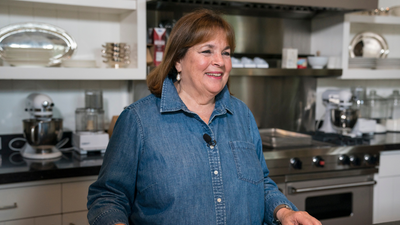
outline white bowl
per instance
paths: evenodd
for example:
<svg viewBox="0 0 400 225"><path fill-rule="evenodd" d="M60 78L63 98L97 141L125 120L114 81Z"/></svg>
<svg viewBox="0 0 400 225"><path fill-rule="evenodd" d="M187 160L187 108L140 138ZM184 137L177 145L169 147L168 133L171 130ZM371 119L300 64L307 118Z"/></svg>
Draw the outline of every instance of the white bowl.
<svg viewBox="0 0 400 225"><path fill-rule="evenodd" d="M327 64L328 60L328 57L318 56L309 56L308 58L307 56L308 62L314 70L315 69L323 69L323 67Z"/></svg>

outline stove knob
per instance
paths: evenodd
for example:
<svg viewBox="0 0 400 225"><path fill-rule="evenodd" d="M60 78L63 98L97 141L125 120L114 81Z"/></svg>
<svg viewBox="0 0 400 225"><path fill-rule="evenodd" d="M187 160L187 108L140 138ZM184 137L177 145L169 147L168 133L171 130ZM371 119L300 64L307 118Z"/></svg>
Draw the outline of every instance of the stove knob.
<svg viewBox="0 0 400 225"><path fill-rule="evenodd" d="M350 165L350 160L349 156L348 156L344 154L342 155L340 155L338 159L340 165Z"/></svg>
<svg viewBox="0 0 400 225"><path fill-rule="evenodd" d="M369 165L376 165L378 160L376 155L372 155L366 154L364 155L364 159L368 166Z"/></svg>
<svg viewBox="0 0 400 225"><path fill-rule="evenodd" d="M318 167L324 167L325 163L325 162L322 157L318 156L314 156L316 157L313 157L313 164Z"/></svg>
<svg viewBox="0 0 400 225"><path fill-rule="evenodd" d="M299 158L295 157L293 158L291 158L290 161L291 166L295 169L302 169L302 162Z"/></svg>
<svg viewBox="0 0 400 225"><path fill-rule="evenodd" d="M350 161L351 165L355 166L359 166L361 163L360 164L360 159L358 157L354 156L350 156Z"/></svg>

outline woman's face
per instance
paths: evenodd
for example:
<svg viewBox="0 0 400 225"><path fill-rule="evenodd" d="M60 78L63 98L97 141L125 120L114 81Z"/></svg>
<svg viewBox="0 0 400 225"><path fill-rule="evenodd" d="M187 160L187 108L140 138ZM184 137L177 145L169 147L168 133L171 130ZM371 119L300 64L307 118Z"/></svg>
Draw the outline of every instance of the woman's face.
<svg viewBox="0 0 400 225"><path fill-rule="evenodd" d="M226 39L226 35L221 31L216 33L214 38L206 42L195 45L193 47L189 48L184 58L177 62L175 66L178 72L181 72L181 78L180 85L182 89L193 97L199 96L215 96L222 90L227 83L232 66L230 55L231 51Z"/></svg>

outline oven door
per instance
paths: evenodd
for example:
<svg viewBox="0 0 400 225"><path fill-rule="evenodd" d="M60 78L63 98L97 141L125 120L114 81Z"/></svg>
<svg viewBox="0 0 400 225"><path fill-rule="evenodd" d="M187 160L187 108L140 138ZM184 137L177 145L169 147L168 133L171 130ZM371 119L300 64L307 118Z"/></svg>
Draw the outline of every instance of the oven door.
<svg viewBox="0 0 400 225"><path fill-rule="evenodd" d="M290 182L286 183L286 195L290 201L296 205L300 211L307 211L307 212L321 221L325 225L370 224L372 224L373 192L373 185L376 183L369 174L361 176L338 178L312 180L296 182Z"/></svg>

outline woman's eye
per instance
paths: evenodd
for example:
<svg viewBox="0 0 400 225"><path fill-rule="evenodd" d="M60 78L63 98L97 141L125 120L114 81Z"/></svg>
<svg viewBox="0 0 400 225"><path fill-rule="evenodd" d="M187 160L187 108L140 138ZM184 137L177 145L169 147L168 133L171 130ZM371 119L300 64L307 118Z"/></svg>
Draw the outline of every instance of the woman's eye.
<svg viewBox="0 0 400 225"><path fill-rule="evenodd" d="M230 52L223 52L223 55L228 56L230 56Z"/></svg>
<svg viewBox="0 0 400 225"><path fill-rule="evenodd" d="M202 53L210 54L212 52L209 50L204 50L206 51L202 51Z"/></svg>

